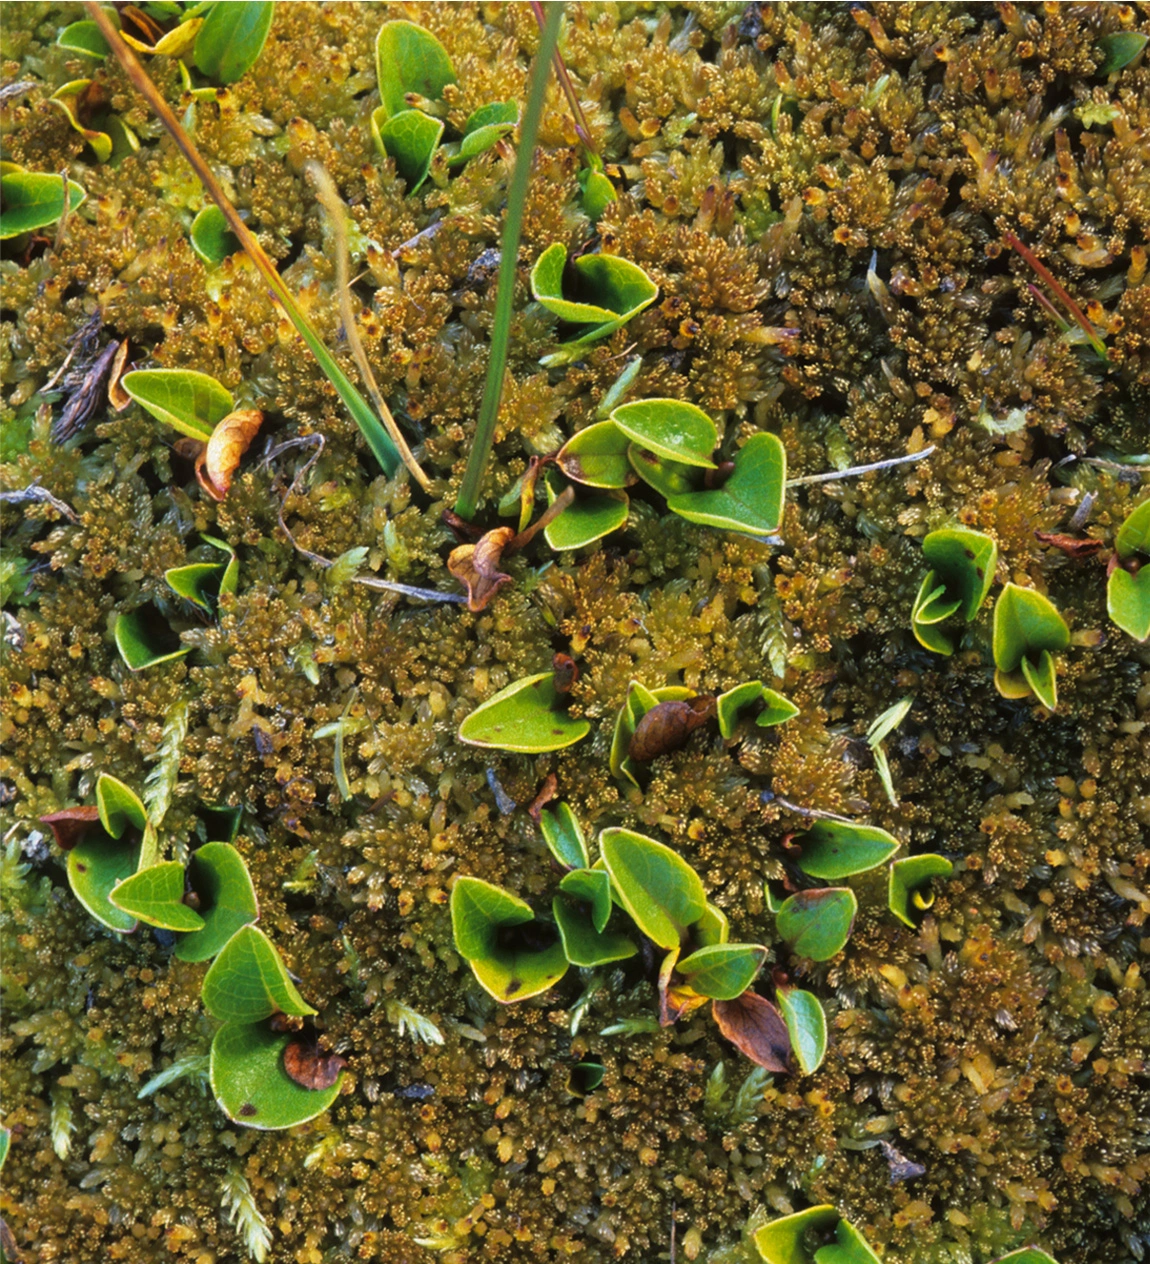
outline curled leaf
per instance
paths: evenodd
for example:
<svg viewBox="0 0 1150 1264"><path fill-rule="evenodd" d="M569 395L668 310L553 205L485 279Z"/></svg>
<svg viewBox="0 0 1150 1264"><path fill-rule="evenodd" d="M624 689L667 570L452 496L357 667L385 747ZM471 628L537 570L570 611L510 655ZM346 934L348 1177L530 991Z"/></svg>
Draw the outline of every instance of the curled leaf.
<svg viewBox="0 0 1150 1264"><path fill-rule="evenodd" d="M69 851L79 843L91 825L97 821L99 816L99 808L93 805L68 808L39 818L41 823L49 826L55 835L56 841L62 850Z"/></svg>
<svg viewBox="0 0 1150 1264"><path fill-rule="evenodd" d="M203 451L197 459L195 467L197 478L204 490L215 500L222 501L229 491L232 479L243 456L262 424L263 412L252 409L240 409L230 413L217 423Z"/></svg>
<svg viewBox="0 0 1150 1264"><path fill-rule="evenodd" d="M283 1051L283 1069L293 1081L306 1089L321 1090L333 1087L347 1061L338 1055L320 1053L316 1042L306 1039L298 1039L288 1042Z"/></svg>
<svg viewBox="0 0 1150 1264"><path fill-rule="evenodd" d="M712 1005L712 1014L722 1034L746 1056L767 1070L773 1072L786 1072L791 1046L786 1024L778 1010L770 1001L749 990L732 1001L715 1000Z"/></svg>
<svg viewBox="0 0 1150 1264"><path fill-rule="evenodd" d="M484 610L501 587L511 582L512 577L498 569L504 550L517 533L510 527L500 527L487 532L477 543L460 545L448 557L448 570L466 587L468 594L468 609L476 613Z"/></svg>
<svg viewBox="0 0 1150 1264"><path fill-rule="evenodd" d="M642 762L648 761L681 748L694 730L707 722L715 713L715 698L710 696L701 696L685 700L662 701L645 713L639 721L630 740L628 752L630 758Z"/></svg>

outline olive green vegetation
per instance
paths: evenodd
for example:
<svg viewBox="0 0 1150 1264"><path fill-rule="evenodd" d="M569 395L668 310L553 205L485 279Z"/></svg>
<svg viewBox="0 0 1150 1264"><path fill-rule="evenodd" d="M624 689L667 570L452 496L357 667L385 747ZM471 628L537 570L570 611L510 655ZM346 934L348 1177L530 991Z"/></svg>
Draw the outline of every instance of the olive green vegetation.
<svg viewBox="0 0 1150 1264"><path fill-rule="evenodd" d="M1011 4L570 4L560 42L596 151L620 194L599 215L597 249L642 267L660 295L625 326L549 368L539 363L571 335L530 295L530 268L549 245L576 252L592 235L578 180L585 155L559 87L549 91L524 218L504 397L476 521L485 528L527 465L588 424L630 360L642 361L625 399L681 399L715 420L721 463L759 432L782 440L790 479L937 448L915 465L789 490L775 543L687 520L635 486L626 527L580 552L550 553L542 536L499 564L513 577L482 613L371 590L311 561L365 549L364 574L455 593L441 511L457 501L483 392L512 149L502 143L454 168L438 155L415 195L373 145L376 34L390 16L424 24L448 51L456 76L435 103L455 136L482 106L522 100L539 29L528 4L279 5L259 59L238 81L208 92L159 55L147 66L350 377L326 218L304 168L319 159L349 205L354 301L368 360L432 487L380 476L356 426L242 254L206 264L188 239L205 197L117 66L54 44L80 7L32 3L4 8L3 158L33 173L67 173L87 194L61 225L6 242L2 267L4 486L3 506L3 1003L4 1220L31 1259L230 1262L669 1259L682 1259L747 1264L765 1220L828 1203L888 1261L975 1264L1033 1242L1065 1264L1127 1264L1150 1246L1147 940L1150 786L1150 650L1107 619L1107 568L1121 524L1147 494L1150 441L1150 71L1140 42L1146 6ZM450 887L462 875L507 888L547 921L556 873L527 808L549 773L589 836L611 826L654 836L684 857L731 928L827 1010L829 1050L814 1075L763 1075L724 1041L706 1011L655 1027L656 957L641 954L507 1007L484 993L452 943ZM99 773L167 794L160 844L176 860L209 835L200 805L243 806L239 838L266 934L314 1008L323 1048L347 1058L340 1094L326 1114L293 1130L262 1132L228 1122L206 1084L214 1023L199 1000L207 964L178 960L164 935L110 933L77 903L41 815L93 800ZM886 867L849 879L859 911L844 951L816 965L779 942L763 885L798 873L787 836L811 829L804 807L854 818L954 864L901 919L888 912ZM96 413L61 445L49 434L107 340L127 337L137 366L202 371L268 419L223 502L207 499L169 432L137 405ZM712 724L644 766L642 790L609 772L612 727L632 680L713 695L758 680L801 708L787 723L723 739ZM459 742L459 725L479 703L522 677L549 672L557 649L578 661L569 714L591 732L568 749L528 756ZM983 533L998 549L994 586L971 622L949 622L950 657L921 647L910 626L929 532L957 527ZM1070 631L1052 659L1057 705L996 691L991 612L1007 582L1048 596ZM139 141L102 164L51 93L82 77ZM188 655L132 673L115 647L116 618L150 606L181 636ZM203 534L236 549L239 585L210 612L176 598L164 572L221 557ZM875 720L909 696L911 709L883 742L890 795L865 735ZM1015 247L1013 233L1070 294L1104 352ZM306 441L262 462L264 439Z"/></svg>

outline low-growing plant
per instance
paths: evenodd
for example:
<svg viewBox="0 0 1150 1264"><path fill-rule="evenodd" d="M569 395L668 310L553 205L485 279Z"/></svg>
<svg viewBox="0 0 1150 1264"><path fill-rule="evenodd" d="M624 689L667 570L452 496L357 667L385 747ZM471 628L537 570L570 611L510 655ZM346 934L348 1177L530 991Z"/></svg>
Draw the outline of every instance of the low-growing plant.
<svg viewBox="0 0 1150 1264"><path fill-rule="evenodd" d="M962 528L949 528L929 533L923 541L923 555L931 568L924 577L912 608L911 624L915 637L924 648L948 656L954 653L955 640L939 626L956 618L968 623L974 619L993 582L997 560L997 546L991 538L981 533Z"/></svg>
<svg viewBox="0 0 1150 1264"><path fill-rule="evenodd" d="M754 1235L754 1243L766 1264L880 1264L879 1258L859 1231L830 1204L822 1204L776 1219L761 1227Z"/></svg>
<svg viewBox="0 0 1150 1264"><path fill-rule="evenodd" d="M86 200L86 192L79 184L58 175L30 172L11 162L2 162L0 166L0 240L8 240L50 226L77 209Z"/></svg>
<svg viewBox="0 0 1150 1264"><path fill-rule="evenodd" d="M1107 584L1107 606L1109 617L1123 631L1137 641L1144 642L1150 639L1150 497L1135 507L1124 521L1115 538L1115 552Z"/></svg>
<svg viewBox="0 0 1150 1264"><path fill-rule="evenodd" d="M948 877L953 870L952 861L934 853L924 853L893 861L890 867L888 890L888 907L907 927L916 928L924 913L932 907L935 899L929 887L933 877Z"/></svg>
<svg viewBox="0 0 1150 1264"><path fill-rule="evenodd" d="M1069 629L1061 614L1049 599L1035 591L1008 582L995 603L993 626L993 652L996 669L994 680L998 692L1007 698L1014 699L1035 696L1048 710L1053 711L1057 704L1056 672L1053 654L1066 648L1069 643Z"/></svg>

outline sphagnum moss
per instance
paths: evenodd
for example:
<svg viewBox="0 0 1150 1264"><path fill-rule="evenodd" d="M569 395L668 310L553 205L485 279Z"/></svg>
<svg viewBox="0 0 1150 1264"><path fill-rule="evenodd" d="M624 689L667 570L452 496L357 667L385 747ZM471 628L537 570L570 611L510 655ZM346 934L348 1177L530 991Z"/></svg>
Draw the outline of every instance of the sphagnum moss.
<svg viewBox="0 0 1150 1264"><path fill-rule="evenodd" d="M141 411L101 412L76 441L52 445L40 398L93 316L141 362L207 372L269 414L272 442L323 433L323 455L282 511L298 544L329 559L363 544L381 576L450 590L442 512L459 491L483 387L508 160L493 150L411 195L371 145L375 33L389 17L424 23L447 48L460 82L443 93L452 126L489 101L520 98L539 32L528 5L280 5L260 60L214 102L184 98L174 62L149 64L326 340L351 373L307 160L323 161L351 210L354 299L371 368L434 482L430 497L376 478L354 426L239 254L209 272L186 243L202 194L119 70L53 46L77 7L23 4L5 12L5 78L32 85L3 104L4 158L78 180L89 198L64 229L4 260L4 490L40 484L77 514L77 524L43 501L5 498L4 543L32 565L6 611L0 792L22 857L4 865L4 1124L13 1130L2 1213L26 1255L67 1261L242 1260L236 1190L271 1228L270 1261L656 1258L707 1259L752 1259L738 1241L750 1218L828 1200L892 1261L978 1264L1034 1240L1067 1264L1128 1264L1150 1241L1144 1063L1150 1043L1147 985L1150 658L1106 620L1104 560L1145 481L1150 203L1144 178L1150 71L1138 62L1100 77L1102 36L1145 28L1145 13L1119 5L694 5L635 10L572 2L561 46L594 140L620 193L593 230L578 201L581 150L557 87L548 99L526 212L505 399L481 522L535 453L585 425L629 358L642 359L631 398L680 397L715 416L728 447L761 429L781 435L793 477L938 446L927 460L901 470L792 491L775 546L697 527L634 495L629 527L582 555L528 552L509 588L481 615L328 584L277 529L281 498L311 449L248 460L223 504L199 494L188 462ZM824 999L832 1019L829 1057L812 1078L774 1076L748 1122L708 1114L705 1088L715 1065L743 1067L704 1016L651 1032L653 974L638 960L604 971L572 1037L580 977L518 1007L496 1007L452 948L448 893L458 873L503 883L538 904L555 883L548 854L524 810L550 773L588 831L612 824L658 833L694 866L742 939L771 938L761 879L782 878L804 807L861 817L956 863L916 932L885 912L884 876L855 881L861 913L844 954L806 969L775 944L777 966ZM231 1127L193 1075L136 1098L156 1071L207 1050L213 1032L198 1002L202 973L151 935L107 936L75 905L37 817L89 798L100 771L143 785L175 702L189 710L169 826L191 839L196 801L243 805L241 842L269 933L321 1011L325 1043L349 1059L346 1090L328 1114L290 1134ZM921 649L909 628L924 535L955 524L986 533L999 545L998 577L1045 591L1070 621L1054 715L994 692L989 603L947 660ZM715 692L760 677L801 705L801 717L726 750L713 732L654 762L645 796L626 794L606 770L610 726L632 678ZM562 372L539 369L557 339L552 319L526 303L529 265L553 241L577 247L636 261L661 288L652 307ZM581 746L537 758L464 747L454 734L478 701L549 664L559 648L581 664L571 703L594 727ZM165 595L163 571L183 563L205 530L238 548L242 583L214 623ZM84 75L143 140L138 155L102 167L48 96ZM139 676L125 670L109 634L114 614L157 599L196 651ZM1007 233L1026 243L1103 333L1107 361L1062 332ZM899 805L888 803L862 735L873 716L913 694L912 716L885 743ZM385 1017L392 999L437 1023L444 1045L418 1045ZM353 695L359 728L344 740L345 803L321 726L339 720ZM604 1064L603 1086L581 1099L566 1092L570 1067L589 1056ZM1035 529L1102 541L1102 553L1081 561L1036 538ZM67 1159L52 1151L52 1104L68 1092L74 1130ZM875 1139L926 1170L903 1180ZM487 773L520 805L504 816Z"/></svg>

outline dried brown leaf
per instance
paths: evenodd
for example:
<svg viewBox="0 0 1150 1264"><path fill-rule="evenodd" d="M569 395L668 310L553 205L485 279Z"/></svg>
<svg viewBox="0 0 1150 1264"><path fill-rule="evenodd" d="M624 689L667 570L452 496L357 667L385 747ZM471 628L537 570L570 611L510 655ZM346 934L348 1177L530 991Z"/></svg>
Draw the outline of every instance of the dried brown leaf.
<svg viewBox="0 0 1150 1264"><path fill-rule="evenodd" d="M215 500L222 501L229 491L234 474L243 456L262 424L263 412L252 409L240 409L229 414L218 422L203 451L196 461L196 476L204 490Z"/></svg>
<svg viewBox="0 0 1150 1264"><path fill-rule="evenodd" d="M736 999L728 1001L715 1000L712 1004L712 1014L723 1035L746 1056L767 1070L773 1072L787 1072L791 1046L785 1023L778 1009L770 1002L749 989Z"/></svg>
<svg viewBox="0 0 1150 1264"><path fill-rule="evenodd" d="M687 700L673 700L661 702L644 714L638 723L630 740L628 754L634 760L644 762L679 749L686 743L691 733L710 719L716 712L716 702L713 696L701 696Z"/></svg>
<svg viewBox="0 0 1150 1264"><path fill-rule="evenodd" d="M517 533L510 527L500 527L485 533L475 545L463 544L454 549L449 556L447 564L450 572L468 590L468 610L475 612L483 611L501 587L511 582L511 576L498 570L504 550Z"/></svg>
<svg viewBox="0 0 1150 1264"><path fill-rule="evenodd" d="M283 1057L284 1070L293 1081L306 1089L319 1090L329 1088L335 1083L347 1061L337 1055L320 1053L317 1045L311 1040L291 1040L285 1047Z"/></svg>
<svg viewBox="0 0 1150 1264"><path fill-rule="evenodd" d="M109 404L118 412L124 411L132 402L131 396L123 389L121 382L127 359L129 348L129 342L126 337L120 343L113 360L109 377L107 391Z"/></svg>
<svg viewBox="0 0 1150 1264"><path fill-rule="evenodd" d="M98 808L94 806L77 806L39 817L41 823L47 825L52 829L58 845L65 851L70 850L80 842L90 827L98 821Z"/></svg>

